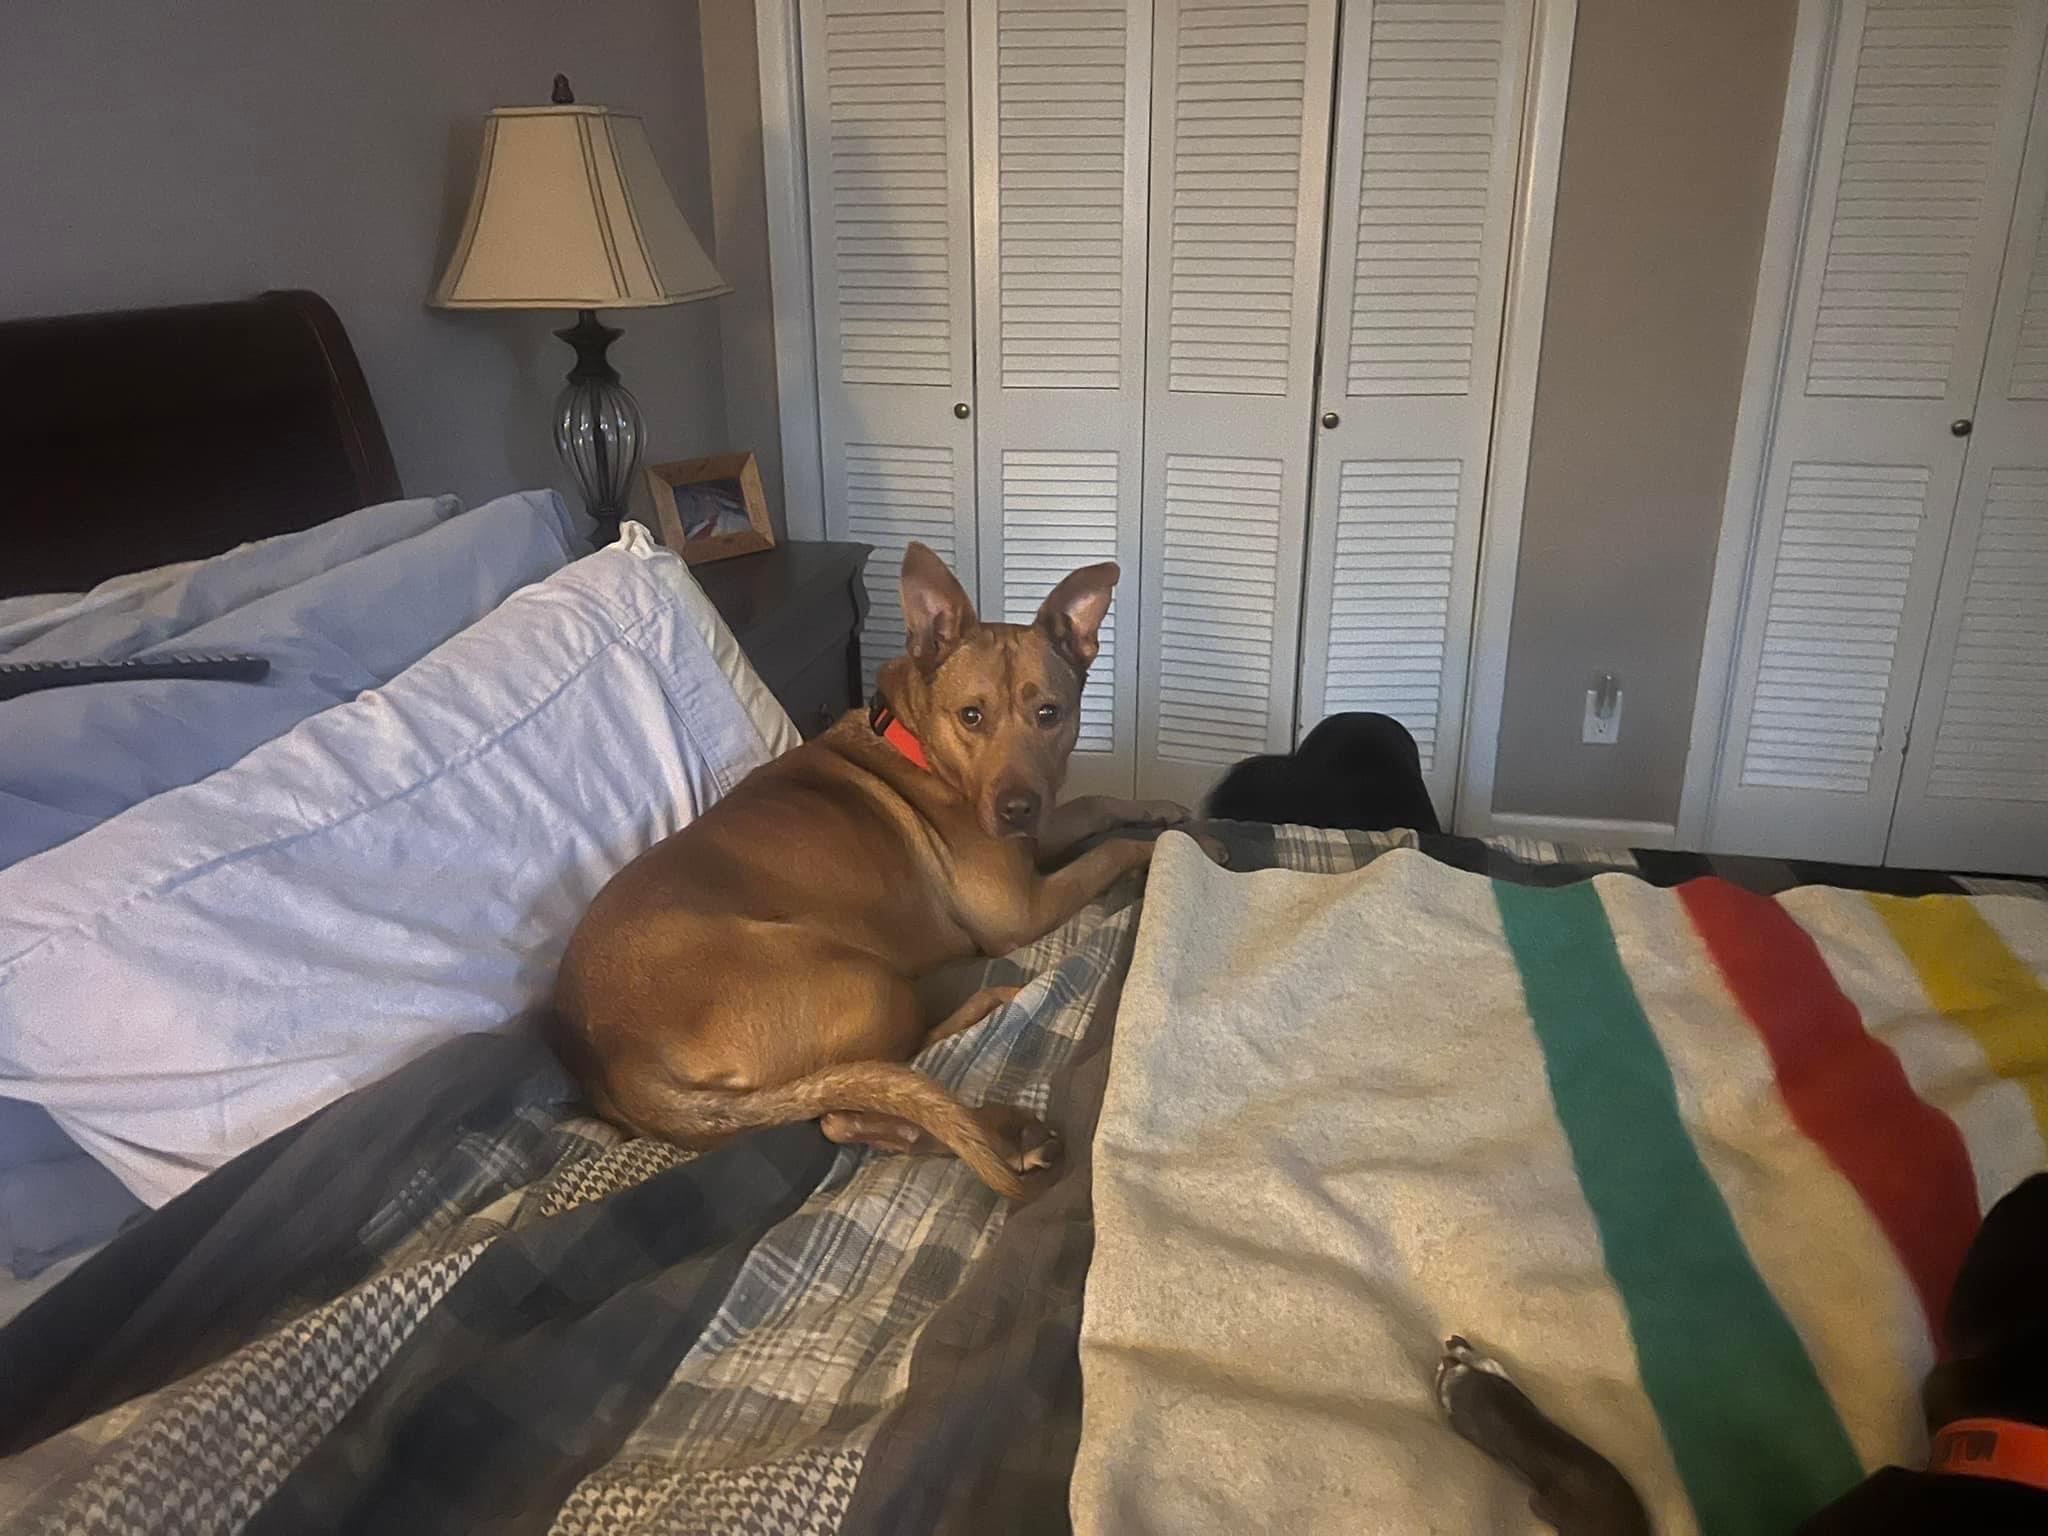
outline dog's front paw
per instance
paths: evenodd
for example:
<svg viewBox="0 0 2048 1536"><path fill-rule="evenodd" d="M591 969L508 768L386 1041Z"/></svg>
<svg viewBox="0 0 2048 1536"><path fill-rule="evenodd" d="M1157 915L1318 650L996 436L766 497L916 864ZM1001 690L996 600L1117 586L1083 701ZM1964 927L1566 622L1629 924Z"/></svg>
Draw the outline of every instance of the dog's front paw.
<svg viewBox="0 0 2048 1536"><path fill-rule="evenodd" d="M1226 868L1230 867L1230 857L1227 845L1213 835L1203 832L1190 832L1186 834L1193 839L1213 863Z"/></svg>
<svg viewBox="0 0 2048 1536"><path fill-rule="evenodd" d="M1133 825L1166 828L1182 826L1193 819L1193 813L1187 806L1171 800L1132 801L1130 813L1126 819Z"/></svg>

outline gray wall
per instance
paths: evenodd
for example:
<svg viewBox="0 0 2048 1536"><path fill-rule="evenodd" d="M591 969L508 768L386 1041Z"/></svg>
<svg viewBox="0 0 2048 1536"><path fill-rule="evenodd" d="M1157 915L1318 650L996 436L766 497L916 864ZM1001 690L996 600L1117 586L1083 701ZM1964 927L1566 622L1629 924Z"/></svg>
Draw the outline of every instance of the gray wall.
<svg viewBox="0 0 2048 1536"><path fill-rule="evenodd" d="M1497 812L1672 821L1677 811L1795 17L1796 0L1581 0L1568 106L1495 795ZM1618 673L1626 696L1619 742L1606 747L1581 744L1584 692L1601 671Z"/></svg>
<svg viewBox="0 0 2048 1536"><path fill-rule="evenodd" d="M771 512L779 537L787 532L763 167L761 101L753 6L746 0L715 0L701 11L703 63L716 259L735 291L721 302L725 402L732 449L756 451Z"/></svg>
<svg viewBox="0 0 2048 1536"><path fill-rule="evenodd" d="M573 315L446 313L425 305L469 194L483 114L494 105L546 101L553 71L567 71L580 99L642 113L659 159L694 227L709 236L710 192L696 4L691 0L611 0L599 7L540 0L446 0L430 5L213 0L69 0L9 5L0 63L0 315L18 316L227 298L279 286L315 288L337 308L357 347L409 492L453 491L473 501L535 483L567 485L553 453L549 409L571 354L548 334ZM627 333L611 354L645 409L650 460L692 456L726 447L717 301L613 317Z"/></svg>

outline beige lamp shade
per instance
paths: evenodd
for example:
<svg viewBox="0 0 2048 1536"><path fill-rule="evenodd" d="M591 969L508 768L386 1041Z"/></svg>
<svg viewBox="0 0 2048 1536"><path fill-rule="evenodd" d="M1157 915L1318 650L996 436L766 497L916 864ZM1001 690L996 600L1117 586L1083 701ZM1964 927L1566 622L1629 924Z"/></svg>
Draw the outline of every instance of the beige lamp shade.
<svg viewBox="0 0 2048 1536"><path fill-rule="evenodd" d="M657 306L687 302L731 292L668 191L640 119L599 106L573 104L495 109L487 118L477 179L458 244L435 292L433 303L444 307L583 309Z"/></svg>

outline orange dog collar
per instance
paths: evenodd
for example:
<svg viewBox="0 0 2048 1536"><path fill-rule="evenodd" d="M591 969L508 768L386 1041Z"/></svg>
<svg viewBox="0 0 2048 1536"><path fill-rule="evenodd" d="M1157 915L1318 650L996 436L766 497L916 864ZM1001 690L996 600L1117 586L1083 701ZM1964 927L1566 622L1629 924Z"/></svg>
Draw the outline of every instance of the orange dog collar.
<svg viewBox="0 0 2048 1536"><path fill-rule="evenodd" d="M2048 1427L1995 1418L1971 1418L1954 1421L1936 1433L1928 1467L1933 1472L1973 1476L2018 1483L2048 1492Z"/></svg>
<svg viewBox="0 0 2048 1536"><path fill-rule="evenodd" d="M871 729L915 766L929 773L930 765L922 746L916 737L899 719L878 692L871 702L869 714Z"/></svg>

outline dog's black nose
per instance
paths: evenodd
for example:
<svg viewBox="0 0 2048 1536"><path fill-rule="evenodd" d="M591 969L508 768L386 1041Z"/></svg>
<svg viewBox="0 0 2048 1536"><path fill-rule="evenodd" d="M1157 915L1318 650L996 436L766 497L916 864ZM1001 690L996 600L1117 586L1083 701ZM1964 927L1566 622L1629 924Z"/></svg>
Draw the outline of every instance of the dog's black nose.
<svg viewBox="0 0 2048 1536"><path fill-rule="evenodd" d="M1007 828L1018 829L1027 828L1034 824L1041 806L1041 796L1029 791L1012 791L1003 794L998 798L996 808L999 819Z"/></svg>

